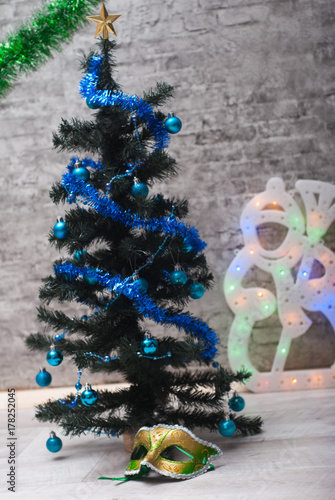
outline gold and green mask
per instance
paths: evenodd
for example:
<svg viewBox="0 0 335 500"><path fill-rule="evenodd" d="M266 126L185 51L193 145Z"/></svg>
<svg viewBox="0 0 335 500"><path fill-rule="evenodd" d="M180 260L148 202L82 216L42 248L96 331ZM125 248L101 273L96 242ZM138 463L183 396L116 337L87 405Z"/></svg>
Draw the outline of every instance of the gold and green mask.
<svg viewBox="0 0 335 500"><path fill-rule="evenodd" d="M161 424L151 427L143 427L136 433L132 455L125 474L126 476L138 474L142 466L146 466L155 471L166 476L181 479L188 479L206 472L210 468L212 460L222 454L221 450L214 444L202 440L198 438L186 428L176 425L172 426Z"/></svg>

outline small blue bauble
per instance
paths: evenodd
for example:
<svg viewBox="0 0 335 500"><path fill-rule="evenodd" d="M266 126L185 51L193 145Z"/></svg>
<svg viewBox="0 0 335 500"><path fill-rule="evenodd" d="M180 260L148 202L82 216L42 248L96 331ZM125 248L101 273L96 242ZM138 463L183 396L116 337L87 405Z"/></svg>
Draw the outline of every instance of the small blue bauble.
<svg viewBox="0 0 335 500"><path fill-rule="evenodd" d="M81 399L82 404L89 407L94 405L97 402L98 398L98 393L95 391L89 386L82 392L82 393L80 397Z"/></svg>
<svg viewBox="0 0 335 500"><path fill-rule="evenodd" d="M229 437L233 435L234 434L236 430L236 426L234 422L231 420L224 421L226 420L224 420L219 423L218 429L221 435L225 437Z"/></svg>
<svg viewBox="0 0 335 500"><path fill-rule="evenodd" d="M83 315L81 318L81 321L86 323L88 319L88 316L87 315Z"/></svg>
<svg viewBox="0 0 335 500"><path fill-rule="evenodd" d="M82 262L82 260L86 259L87 253L85 250L77 250L73 255L73 260L74 260L78 263Z"/></svg>
<svg viewBox="0 0 335 500"><path fill-rule="evenodd" d="M84 276L84 278L83 278L86 283L90 285L95 285L99 282L98 281L95 277L89 276Z"/></svg>
<svg viewBox="0 0 335 500"><path fill-rule="evenodd" d="M193 299L199 299L203 296L205 292L205 288L199 283L192 283L190 286L190 297Z"/></svg>
<svg viewBox="0 0 335 500"><path fill-rule="evenodd" d="M65 223L63 219L61 219L54 225L53 229L54 235L55 235L57 239L66 239L69 233Z"/></svg>
<svg viewBox="0 0 335 500"><path fill-rule="evenodd" d="M86 100L86 102L87 106L91 109L98 109L100 106L97 104L91 101L92 100L88 97Z"/></svg>
<svg viewBox="0 0 335 500"><path fill-rule="evenodd" d="M134 184L133 184L131 188L131 193L134 197L136 196L140 196L145 197L148 195L149 191L149 189L147 185L143 183L139 182Z"/></svg>
<svg viewBox="0 0 335 500"><path fill-rule="evenodd" d="M72 193L70 193L66 199L69 204L72 204L76 202L76 196Z"/></svg>
<svg viewBox="0 0 335 500"><path fill-rule="evenodd" d="M134 284L136 284L140 292L146 292L148 289L149 285L147 281L143 278L140 278L136 280L135 279Z"/></svg>
<svg viewBox="0 0 335 500"><path fill-rule="evenodd" d="M113 183L109 182L105 184L105 187L106 191L111 191L112 189L112 184Z"/></svg>
<svg viewBox="0 0 335 500"><path fill-rule="evenodd" d="M171 134L175 134L179 132L180 131L182 127L182 123L180 119L179 118L174 116L170 116L165 122L165 127L167 131Z"/></svg>
<svg viewBox="0 0 335 500"><path fill-rule="evenodd" d="M51 374L44 369L46 368L43 368L36 376L36 383L41 387L46 387L50 385L52 378Z"/></svg>
<svg viewBox="0 0 335 500"><path fill-rule="evenodd" d="M181 270L179 270L171 272L170 277L170 282L174 285L181 286L186 284L188 278L185 272Z"/></svg>
<svg viewBox="0 0 335 500"><path fill-rule="evenodd" d="M50 350L47 355L46 358L48 362L51 366L57 366L62 363L63 357L61 351L53 349L54 350Z"/></svg>
<svg viewBox="0 0 335 500"><path fill-rule="evenodd" d="M80 166L81 167L74 168L72 172L72 173L77 179L82 180L85 182L87 182L88 181L90 177L90 173L87 169L86 167Z"/></svg>
<svg viewBox="0 0 335 500"><path fill-rule="evenodd" d="M60 438L55 435L54 433L50 433L52 434L52 437L49 438L46 443L47 450L53 453L55 453L61 450L62 446L62 442Z"/></svg>
<svg viewBox="0 0 335 500"><path fill-rule="evenodd" d="M158 343L156 339L150 338L145 338L141 343L141 350L143 354L149 355L153 355L157 351L158 347Z"/></svg>
<svg viewBox="0 0 335 500"><path fill-rule="evenodd" d="M78 381L75 385L75 387L77 391L81 390L82 386L83 385L79 382Z"/></svg>
<svg viewBox="0 0 335 500"><path fill-rule="evenodd" d="M218 368L219 367L219 363L216 361L215 360L212 364L212 365L214 368Z"/></svg>
<svg viewBox="0 0 335 500"><path fill-rule="evenodd" d="M188 253L193 250L193 248L189 243L186 238L185 238L183 242L183 244L182 249L181 249L183 253Z"/></svg>
<svg viewBox="0 0 335 500"><path fill-rule="evenodd" d="M233 411L238 412L242 411L243 410L245 406L245 402L243 398L240 396L233 396L229 401L229 406Z"/></svg>

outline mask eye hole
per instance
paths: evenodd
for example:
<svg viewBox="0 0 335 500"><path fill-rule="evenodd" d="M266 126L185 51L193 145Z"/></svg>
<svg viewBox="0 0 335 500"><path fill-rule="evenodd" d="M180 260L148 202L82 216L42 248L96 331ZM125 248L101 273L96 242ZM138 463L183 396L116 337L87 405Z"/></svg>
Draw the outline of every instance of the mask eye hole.
<svg viewBox="0 0 335 500"><path fill-rule="evenodd" d="M191 453L181 447L180 447L176 445L172 445L163 450L163 451L160 456L161 458L177 462L187 462L193 459L194 457Z"/></svg>
<svg viewBox="0 0 335 500"><path fill-rule="evenodd" d="M135 447L131 455L131 460L139 460L143 458L147 455L147 450L144 445L139 445Z"/></svg>

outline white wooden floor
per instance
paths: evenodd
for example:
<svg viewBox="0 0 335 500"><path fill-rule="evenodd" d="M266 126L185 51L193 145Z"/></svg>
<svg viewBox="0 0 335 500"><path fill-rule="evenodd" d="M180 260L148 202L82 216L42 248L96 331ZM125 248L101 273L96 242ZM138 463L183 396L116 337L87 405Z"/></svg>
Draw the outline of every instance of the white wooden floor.
<svg viewBox="0 0 335 500"><path fill-rule="evenodd" d="M185 481L172 480L151 472L147 479L118 484L110 481L98 481L98 476L121 477L126 467L130 456L124 451L122 439L90 436L70 439L62 436L59 429L40 423L33 419L34 412L32 405L45 400L53 393L61 396L60 389L51 390L23 391L17 394L17 444L16 493L8 492L6 483L9 470L7 440L7 393L0 393L0 499L49 500L131 500L135 499L176 500L189 498L203 500L335 500L335 494L335 417L335 389L286 393L258 394L245 393L246 411L249 415L261 414L264 420L264 432L258 436L223 438L219 434L201 433L196 434L217 444L223 450L223 456L215 462L215 470L193 479ZM52 429L63 439L63 449L57 454L50 454L44 445Z"/></svg>

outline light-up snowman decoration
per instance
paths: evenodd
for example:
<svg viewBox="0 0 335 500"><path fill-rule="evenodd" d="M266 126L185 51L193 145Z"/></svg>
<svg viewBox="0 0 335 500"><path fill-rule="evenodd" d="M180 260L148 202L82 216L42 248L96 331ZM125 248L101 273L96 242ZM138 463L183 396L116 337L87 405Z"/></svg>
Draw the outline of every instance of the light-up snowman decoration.
<svg viewBox="0 0 335 500"><path fill-rule="evenodd" d="M228 357L232 369L237 370L243 367L252 372L252 376L246 384L251 391L259 392L335 386L335 363L329 368L306 370L284 371L285 364L293 339L304 334L309 328L312 322L304 311L318 311L324 314L335 332L335 254L323 244L322 239L335 218L335 186L322 182L311 180L300 180L296 182L296 188L303 200L306 212L306 221L300 208L292 196L286 192L282 178L273 178L268 181L265 191L255 196L246 206L241 215L241 224L245 245L238 253L232 262L225 276L224 289L226 299L235 316L229 335L228 346ZM249 356L249 341L255 323L271 316L277 309L282 328L271 371L267 372L260 372L253 366ZM284 226L287 230L286 238L274 249L266 249L262 246L258 237L257 228L266 223L275 223ZM272 275L277 296L266 288L244 287L242 283L246 274L254 265ZM315 278L311 275L312 267L315 260L322 264L324 271L323 276ZM296 276L290 271L297 269Z"/></svg>

